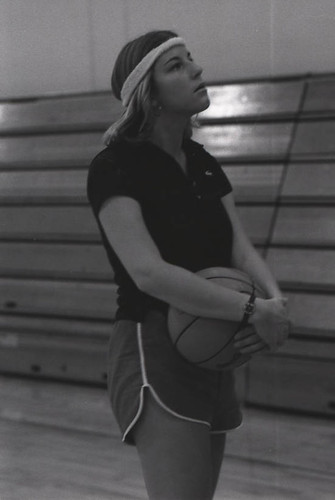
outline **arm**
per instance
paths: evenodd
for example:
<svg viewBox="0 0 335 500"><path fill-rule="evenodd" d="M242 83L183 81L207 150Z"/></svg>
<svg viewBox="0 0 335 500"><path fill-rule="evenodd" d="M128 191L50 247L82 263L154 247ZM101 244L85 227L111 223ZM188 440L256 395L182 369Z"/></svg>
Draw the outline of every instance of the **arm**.
<svg viewBox="0 0 335 500"><path fill-rule="evenodd" d="M232 262L235 267L245 272L255 280L268 295L268 300L256 298L256 312L250 317L250 322L256 330L257 334L263 341L263 346L258 342L256 337L250 338L249 335L246 339L243 331L236 335L236 347L243 352L255 352L262 349L265 344L273 350L284 343L288 335L290 326L287 316L287 311L286 307L287 299L284 299L277 283L265 262L254 248L244 230L236 210L233 196L231 193L222 198L222 202L230 218L233 228L233 249ZM253 350L248 350L251 341L255 341L257 345Z"/></svg>
<svg viewBox="0 0 335 500"><path fill-rule="evenodd" d="M145 225L139 203L132 198L117 196L107 200L100 210L99 217L107 238L130 275L140 290L184 311L197 316L240 321L243 315L243 311L246 300L242 294L218 286L182 268L170 264L164 261L161 256Z"/></svg>

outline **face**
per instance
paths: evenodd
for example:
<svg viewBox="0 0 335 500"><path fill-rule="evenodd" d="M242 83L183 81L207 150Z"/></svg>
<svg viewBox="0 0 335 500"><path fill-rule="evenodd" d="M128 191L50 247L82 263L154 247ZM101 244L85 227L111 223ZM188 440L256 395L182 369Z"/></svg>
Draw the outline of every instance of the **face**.
<svg viewBox="0 0 335 500"><path fill-rule="evenodd" d="M162 111L189 116L200 112L207 108L210 103L206 88L201 77L203 69L194 62L190 53L184 45L173 47L161 55L156 62L153 69L153 78L154 98L158 105L162 106Z"/></svg>

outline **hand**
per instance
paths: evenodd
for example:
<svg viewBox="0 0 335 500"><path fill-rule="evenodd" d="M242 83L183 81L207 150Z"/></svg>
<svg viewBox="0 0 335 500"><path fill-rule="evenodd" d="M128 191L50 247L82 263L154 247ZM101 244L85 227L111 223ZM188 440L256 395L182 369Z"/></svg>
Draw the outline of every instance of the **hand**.
<svg viewBox="0 0 335 500"><path fill-rule="evenodd" d="M234 347L243 354L248 354L253 355L266 349L267 349L267 345L262 339L256 332L254 327L251 325L249 325L244 328L236 333L234 337Z"/></svg>
<svg viewBox="0 0 335 500"><path fill-rule="evenodd" d="M273 352L283 345L289 334L290 328L290 323L288 318L287 305L287 298L273 298L268 300L260 299L256 299L256 310L254 314L251 318L251 321L256 331L259 336L269 348L269 350Z"/></svg>

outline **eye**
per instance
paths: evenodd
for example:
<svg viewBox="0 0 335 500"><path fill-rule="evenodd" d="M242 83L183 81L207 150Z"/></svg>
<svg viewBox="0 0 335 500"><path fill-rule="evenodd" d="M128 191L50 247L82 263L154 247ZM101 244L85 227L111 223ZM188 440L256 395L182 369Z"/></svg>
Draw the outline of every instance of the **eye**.
<svg viewBox="0 0 335 500"><path fill-rule="evenodd" d="M176 70L178 70L182 68L182 64L181 62L177 62L173 64L170 68L171 71Z"/></svg>

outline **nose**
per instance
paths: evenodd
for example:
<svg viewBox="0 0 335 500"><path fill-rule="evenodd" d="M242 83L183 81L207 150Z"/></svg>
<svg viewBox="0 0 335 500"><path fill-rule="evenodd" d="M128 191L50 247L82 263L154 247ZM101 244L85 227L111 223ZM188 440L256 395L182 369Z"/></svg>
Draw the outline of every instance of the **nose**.
<svg viewBox="0 0 335 500"><path fill-rule="evenodd" d="M191 73L193 78L195 79L199 77L200 77L203 72L203 68L201 66L197 64L193 61L192 64L192 73Z"/></svg>

